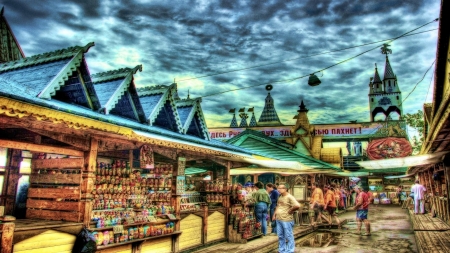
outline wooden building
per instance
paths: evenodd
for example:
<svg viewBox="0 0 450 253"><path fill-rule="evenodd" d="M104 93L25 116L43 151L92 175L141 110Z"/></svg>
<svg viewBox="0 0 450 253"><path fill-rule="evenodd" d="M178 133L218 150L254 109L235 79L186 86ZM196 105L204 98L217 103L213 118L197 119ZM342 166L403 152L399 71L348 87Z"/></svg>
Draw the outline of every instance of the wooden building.
<svg viewBox="0 0 450 253"><path fill-rule="evenodd" d="M428 204L426 208L430 211L436 212L437 216L450 225L450 153L450 93L450 66L449 49L450 35L449 18L447 14L450 10L450 4L446 1L442 1L440 15L436 59L434 77L434 95L432 104L424 104L424 139L421 154L427 162L423 165L413 166L409 167L407 174L414 174L427 189L429 195Z"/></svg>
<svg viewBox="0 0 450 253"><path fill-rule="evenodd" d="M120 232L132 227L141 229L148 226L158 229L158 233L147 236L134 232L135 239L123 241L120 237L98 245L98 252L152 252L156 249L160 252L177 252L226 239L229 175L230 168L246 166L243 162L231 161L253 157L251 152L233 145L210 139L201 108L201 99L179 99L175 83L168 86L147 86L137 90L133 77L143 67L124 68L91 75L84 56L95 44L91 43L84 46L76 46L0 64L0 150L5 154L6 160L1 168L2 189L1 204L4 208L1 227L1 252L71 252L76 236L84 226L94 234L112 234L115 223L99 224L98 219L108 215L119 215L118 212L129 212L134 218L117 227ZM207 181L199 179L198 200L193 200L186 188L185 169L195 166L203 168L209 177ZM18 203L18 185L20 179L29 178L29 184L24 203ZM143 215L144 206L146 211L154 207L156 220L150 220L147 215ZM205 184L219 190L206 199ZM21 163L26 159L32 165L27 170ZM167 210L161 214L161 208Z"/></svg>

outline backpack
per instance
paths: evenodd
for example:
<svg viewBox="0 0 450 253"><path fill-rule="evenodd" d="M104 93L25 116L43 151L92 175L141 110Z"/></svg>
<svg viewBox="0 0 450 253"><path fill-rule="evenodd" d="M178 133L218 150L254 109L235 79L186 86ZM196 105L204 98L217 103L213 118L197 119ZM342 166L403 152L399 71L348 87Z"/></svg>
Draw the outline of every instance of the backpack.
<svg viewBox="0 0 450 253"><path fill-rule="evenodd" d="M77 235L72 251L72 253L92 253L96 251L97 250L97 246L96 241L93 235L85 228L83 228L79 234Z"/></svg>

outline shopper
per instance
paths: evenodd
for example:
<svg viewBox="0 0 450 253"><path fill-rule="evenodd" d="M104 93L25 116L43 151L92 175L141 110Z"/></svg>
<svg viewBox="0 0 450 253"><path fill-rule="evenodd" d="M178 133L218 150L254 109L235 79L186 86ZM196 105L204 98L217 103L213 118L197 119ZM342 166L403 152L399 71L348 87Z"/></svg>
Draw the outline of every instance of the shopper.
<svg viewBox="0 0 450 253"><path fill-rule="evenodd" d="M277 189L280 193L280 197L278 198L277 205L273 219L276 220L277 233L279 241L279 253L293 253L295 249L295 242L294 238L293 233L294 220L293 213L300 208L300 205L294 197L288 193L285 184L280 184Z"/></svg>
<svg viewBox="0 0 450 253"><path fill-rule="evenodd" d="M276 223L273 219L274 212L276 207L278 198L280 195L275 185L271 183L267 183L269 184L266 184L266 191L267 191L269 195L271 200L271 204L269 209L270 213L271 229L271 235L276 235Z"/></svg>
<svg viewBox="0 0 450 253"><path fill-rule="evenodd" d="M266 215L268 214L268 210L271 204L271 200L269 195L265 189L264 190L264 185L262 182L258 182L254 185L257 190L258 191L254 192L252 196L255 202L255 213L256 221L261 223L262 232L264 236L266 235L267 231L267 224Z"/></svg>
<svg viewBox="0 0 450 253"><path fill-rule="evenodd" d="M345 188L346 187L342 186L341 187L342 198L343 206L344 211L347 207L347 197L348 193Z"/></svg>
<svg viewBox="0 0 450 253"><path fill-rule="evenodd" d="M362 224L363 222L365 225L366 233L362 235L366 236L370 236L371 234L370 223L368 220L368 211L370 200L368 194L362 190L359 186L355 186L354 189L357 194L357 199L354 208L356 210L357 230L357 234L361 234L361 230Z"/></svg>
<svg viewBox="0 0 450 253"><path fill-rule="evenodd" d="M415 214L419 214L419 210L421 215L425 213L424 204L424 202L426 189L423 185L419 184L419 180L416 180L414 185L411 188L411 192L413 193L414 203L414 212ZM420 206L420 210L419 209Z"/></svg>
<svg viewBox="0 0 450 253"><path fill-rule="evenodd" d="M333 217L335 218L339 229L340 227L341 229L340 222L340 221L335 211L336 211L336 204L335 197L334 188L330 186L325 186L324 189L326 191L325 196L325 201L324 210L326 210L328 212L329 216L329 220L325 218L327 221L331 228Z"/></svg>
<svg viewBox="0 0 450 253"><path fill-rule="evenodd" d="M323 211L324 203L324 198L323 191L318 187L318 183L314 183L313 185L312 183L312 192L310 200L310 209L314 209L314 217L312 220L312 225L316 225L317 223L321 223L322 217L321 211L322 212Z"/></svg>

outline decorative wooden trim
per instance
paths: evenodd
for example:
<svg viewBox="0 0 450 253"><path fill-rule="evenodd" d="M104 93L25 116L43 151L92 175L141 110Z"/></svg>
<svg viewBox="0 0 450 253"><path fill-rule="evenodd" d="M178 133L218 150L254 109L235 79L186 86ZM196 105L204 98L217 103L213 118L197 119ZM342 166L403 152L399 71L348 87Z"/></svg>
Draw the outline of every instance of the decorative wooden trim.
<svg viewBox="0 0 450 253"><path fill-rule="evenodd" d="M74 156L82 157L83 156L83 152L81 151L70 149L58 147L43 145L21 142L6 140L0 140L0 146L3 147L15 149L26 150L37 152L48 153L60 154Z"/></svg>
<svg viewBox="0 0 450 253"><path fill-rule="evenodd" d="M12 253L13 251L13 241L15 224L12 222L8 222L6 223L0 224L0 229L2 230L0 248L2 253Z"/></svg>
<svg viewBox="0 0 450 253"><path fill-rule="evenodd" d="M80 169L84 167L84 162L83 158L61 158L59 159L33 159L32 162L32 166L31 164L32 169L67 169L71 168L76 169ZM42 152L45 153L47 152ZM55 153L58 154L60 153Z"/></svg>
<svg viewBox="0 0 450 253"><path fill-rule="evenodd" d="M56 201L44 200L30 199L31 198L27 199L27 208L44 209L54 210L59 211L69 211L80 210L80 202L72 202Z"/></svg>
<svg viewBox="0 0 450 253"><path fill-rule="evenodd" d="M29 188L28 191L28 198L48 198L57 199L59 198L64 199L79 200L81 196L80 190L78 189L70 189L50 188Z"/></svg>

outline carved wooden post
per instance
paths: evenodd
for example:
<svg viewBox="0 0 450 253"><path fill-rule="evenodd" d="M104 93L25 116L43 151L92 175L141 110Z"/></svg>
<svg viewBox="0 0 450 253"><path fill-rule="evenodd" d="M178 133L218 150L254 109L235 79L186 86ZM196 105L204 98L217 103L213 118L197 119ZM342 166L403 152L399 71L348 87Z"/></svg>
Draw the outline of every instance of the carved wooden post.
<svg viewBox="0 0 450 253"><path fill-rule="evenodd" d="M4 222L0 224L0 230L2 231L1 238L1 253L9 253L13 252L13 241L15 225L14 222L10 222L3 220L1 221Z"/></svg>
<svg viewBox="0 0 450 253"><path fill-rule="evenodd" d="M181 202L181 196L177 190L180 186L178 184L178 179L177 181L178 176L184 176L185 174L186 157L177 157L176 160L177 161L175 165L174 166L172 182L172 198L171 202L174 207L175 214L177 219L181 219L181 208L180 210ZM179 252L179 236L176 236L172 243L173 252ZM180 220L178 220L175 224L175 231L180 231Z"/></svg>
<svg viewBox="0 0 450 253"><path fill-rule="evenodd" d="M84 155L85 165L84 169L82 173L81 196L81 211L83 214L82 220L85 226L89 228L90 221L91 217L92 207L92 203L93 197L91 193L94 188L95 174L97 163L96 158L97 160L98 144L98 139L92 136L89 151L85 152Z"/></svg>
<svg viewBox="0 0 450 253"><path fill-rule="evenodd" d="M209 211L208 204L205 204L203 207L204 212L203 219L203 244L206 244L207 242L207 236L208 228L207 230L208 224L208 216Z"/></svg>
<svg viewBox="0 0 450 253"><path fill-rule="evenodd" d="M228 241L229 233L229 225L228 227L229 221L229 217L231 212L230 205L231 200L230 199L230 194L232 186L231 179L231 171L232 163L228 160L227 165L225 172L224 178L223 178L225 183L224 188L224 192L225 192L223 201L223 205L226 211L225 214L226 215L225 220L225 232L226 238Z"/></svg>
<svg viewBox="0 0 450 253"><path fill-rule="evenodd" d="M15 207L15 201L17 192L18 182L21 176L19 173L20 168L20 164L22 160L21 154L21 150L17 149L9 149L7 157L7 167L5 171L4 182L5 182L3 191L6 195L5 204L5 208L4 215L13 215Z"/></svg>

